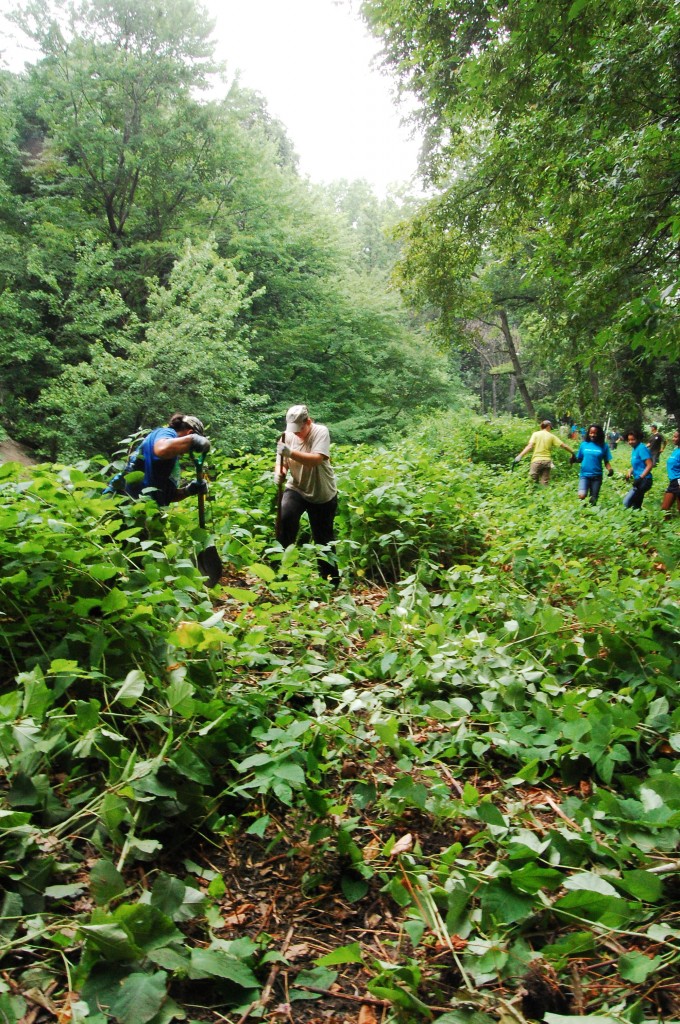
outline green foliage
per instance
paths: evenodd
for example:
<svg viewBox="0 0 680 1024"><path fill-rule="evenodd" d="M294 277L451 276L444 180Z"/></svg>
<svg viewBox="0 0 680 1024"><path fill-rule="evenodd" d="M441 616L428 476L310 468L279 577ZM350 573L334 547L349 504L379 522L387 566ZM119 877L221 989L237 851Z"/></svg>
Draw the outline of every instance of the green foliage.
<svg viewBox="0 0 680 1024"><path fill-rule="evenodd" d="M297 175L297 159L283 126L271 116L262 97L233 83L221 100L199 98L216 73L210 22L193 0L173 0L159 13L153 5L130 15L123 5L89 0L84 4L23 4L13 14L43 54L26 75L6 77L7 111L0 123L0 203L4 253L0 269L0 381L4 422L14 438L51 459L110 454L118 439L190 406L230 451L256 450L286 407L304 399L312 404L316 418L337 425L336 438L373 442L401 431L415 413L461 403L461 385L453 386L448 359L420 336L387 279L398 247L385 233L397 214L395 201L380 203L364 184L317 190Z"/></svg>
<svg viewBox="0 0 680 1024"><path fill-rule="evenodd" d="M114 1020L168 1019L185 1013L180 992L207 981L227 1010L255 1002L267 977L266 936L219 939L225 884L213 867L195 864L201 839L248 832L251 841L303 844L310 865L302 884L307 894L323 884L359 906L379 885L411 942L380 963L356 941L340 942L299 984L330 984L328 965L354 963L370 966L370 990L409 1020L427 1019L440 957L432 958L432 942L451 950L463 986L480 989L494 1014L536 963L568 986L573 958L605 983L588 991L586 1013L603 1017L607 991L627 1006L642 998L650 977L672 987L679 960L669 903L680 827L680 718L676 707L680 548L675 523L658 523L653 495L637 514L622 509L619 478L606 482L598 506L579 505L568 469L543 489L498 464L475 461L473 439L486 431L485 420L425 422L411 440L387 449L340 449L336 458L343 508L337 524L345 587L335 595L317 575L310 544L283 552L272 540L273 502L269 455L220 461L212 489L212 538L198 527L193 507L180 505L160 514L151 503L102 499L99 466L0 467L0 722L3 975L14 987L0 992L4 1016L20 1019L33 970L46 972L81 1003L107 1005ZM211 596L195 569L195 552L214 539L229 575ZM528 425L511 421L498 426L497 448L516 447ZM346 589L366 576L394 577L393 587ZM617 963L603 953L602 941L625 950ZM644 1003L639 1019L657 1019L654 1005Z"/></svg>
<svg viewBox="0 0 680 1024"><path fill-rule="evenodd" d="M672 414L679 413L677 388L654 378L656 364L666 363L665 378L677 378L678 340L676 305L678 224L674 167L678 151L678 133L671 127L679 89L672 56L680 31L675 4L661 1L643 9L630 0L567 4L462 3L452 0L420 7L409 0L364 0L361 11L383 43L384 62L419 105L415 115L426 132L424 163L435 194L403 231L406 243L400 277L406 294L419 306L430 303L440 315L441 334L450 341L501 304L514 313L520 331L527 311L532 313L536 359L535 385L546 395L545 366L557 360L562 379L573 371L585 384L581 416L592 408L640 401L653 390ZM607 397L598 405L598 386Z"/></svg>
<svg viewBox="0 0 680 1024"><path fill-rule="evenodd" d="M209 422L217 409L231 408L229 423L221 429L221 421L211 427L211 433L228 444L253 442L248 430L248 412L258 402L249 387L255 365L248 355L247 332L236 324L239 316L249 303L249 279L242 280L231 264L217 255L214 244L207 242L196 248L187 242L182 258L175 263L165 288L151 282L149 293L150 317L142 340L132 343L119 334L113 350L110 335L107 348L99 339L91 348L88 360L68 368L42 395L38 408L44 415L46 432L53 430L64 439L59 442L59 455L73 458L91 450L110 450L113 441L142 427L166 422L172 410L188 410Z"/></svg>

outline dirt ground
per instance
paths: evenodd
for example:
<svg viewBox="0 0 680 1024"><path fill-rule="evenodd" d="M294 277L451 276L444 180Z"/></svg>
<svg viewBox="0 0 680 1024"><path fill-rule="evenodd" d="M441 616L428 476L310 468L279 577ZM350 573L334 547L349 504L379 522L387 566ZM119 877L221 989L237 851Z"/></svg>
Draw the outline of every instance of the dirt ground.
<svg viewBox="0 0 680 1024"><path fill-rule="evenodd" d="M16 462L25 466L31 466L36 464L35 460L30 457L27 450L21 445L8 438L4 440L0 440L0 463L11 462Z"/></svg>

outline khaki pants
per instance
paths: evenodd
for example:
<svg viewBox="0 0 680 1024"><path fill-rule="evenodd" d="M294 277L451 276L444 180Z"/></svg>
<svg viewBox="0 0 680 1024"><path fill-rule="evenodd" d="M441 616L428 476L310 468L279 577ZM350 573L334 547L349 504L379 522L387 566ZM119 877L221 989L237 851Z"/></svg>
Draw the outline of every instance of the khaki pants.
<svg viewBox="0 0 680 1024"><path fill-rule="evenodd" d="M547 459L538 459L531 462L529 470L529 475L535 484L537 482L543 485L547 485L549 481L551 469L553 468L553 464L551 460Z"/></svg>

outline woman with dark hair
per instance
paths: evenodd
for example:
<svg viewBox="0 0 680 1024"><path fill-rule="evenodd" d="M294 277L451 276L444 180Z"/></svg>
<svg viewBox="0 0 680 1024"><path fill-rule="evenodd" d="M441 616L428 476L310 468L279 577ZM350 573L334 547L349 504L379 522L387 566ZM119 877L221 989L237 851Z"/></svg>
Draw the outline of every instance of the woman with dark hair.
<svg viewBox="0 0 680 1024"><path fill-rule="evenodd" d="M581 464L578 486L578 496L581 501L590 494L590 504L594 506L597 502L603 478L603 466L606 467L609 476L613 476L613 469L611 465L611 453L605 438L602 426L592 423L587 429L585 438L581 443L573 459Z"/></svg>
<svg viewBox="0 0 680 1024"><path fill-rule="evenodd" d="M623 503L625 508L641 508L646 492L652 487L652 469L653 461L650 451L642 441L640 432L630 428L626 433L626 440L632 449L631 458L631 467L626 473L626 478L631 481L631 488L624 498Z"/></svg>
<svg viewBox="0 0 680 1024"><path fill-rule="evenodd" d="M666 491L663 496L661 507L664 513L665 517L669 517L674 504L677 502L678 509L680 512L680 431L676 429L672 438L674 449L666 461L666 465L669 483Z"/></svg>

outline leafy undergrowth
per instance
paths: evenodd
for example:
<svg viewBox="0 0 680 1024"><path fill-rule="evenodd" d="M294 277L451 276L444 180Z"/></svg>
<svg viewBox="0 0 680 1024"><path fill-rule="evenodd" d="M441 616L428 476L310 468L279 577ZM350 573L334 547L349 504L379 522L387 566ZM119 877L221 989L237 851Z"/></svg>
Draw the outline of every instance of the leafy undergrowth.
<svg viewBox="0 0 680 1024"><path fill-rule="evenodd" d="M445 419L402 446L340 451L339 555L345 580L337 594L318 578L310 544L283 552L271 539L274 499L269 456L216 462L211 536L201 530L188 503L160 516L143 503L131 506L100 498L99 467L0 466L0 648L0 874L2 878L0 1020L139 1024L186 1021L415 1022L486 1024L593 1017L606 1022L680 1019L680 859L680 712L677 707L680 589L678 520L660 522L658 481L640 513L622 510L624 450L596 508L576 502L576 473L560 460L549 489L536 489L506 459L528 433L525 423L499 426L499 465L493 465L488 424L469 435ZM195 568L195 553L214 540L223 557L226 575L209 594Z"/></svg>

